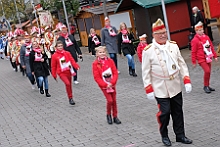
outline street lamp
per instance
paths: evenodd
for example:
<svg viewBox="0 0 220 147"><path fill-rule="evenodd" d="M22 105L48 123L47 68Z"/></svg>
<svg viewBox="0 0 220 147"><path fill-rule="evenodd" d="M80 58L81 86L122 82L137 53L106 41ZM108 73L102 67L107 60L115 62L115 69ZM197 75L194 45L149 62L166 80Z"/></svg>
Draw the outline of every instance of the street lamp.
<svg viewBox="0 0 220 147"><path fill-rule="evenodd" d="M66 21L67 26L68 30L69 35L70 33L70 28L68 20L67 12L66 9L65 2L66 1L62 0L63 7Z"/></svg>
<svg viewBox="0 0 220 147"><path fill-rule="evenodd" d="M165 23L168 37L169 40L171 40L169 28L168 23L166 12L166 10L164 0L161 0L163 13Z"/></svg>
<svg viewBox="0 0 220 147"><path fill-rule="evenodd" d="M32 4L35 16L37 24L38 29L40 29L40 25L39 24L37 15L36 11L37 11L35 8L35 6L33 0L31 0L31 4Z"/></svg>
<svg viewBox="0 0 220 147"><path fill-rule="evenodd" d="M15 7L16 11L16 13L20 26L21 26L20 14L19 16L18 11L18 10L16 2L16 0L14 0Z"/></svg>

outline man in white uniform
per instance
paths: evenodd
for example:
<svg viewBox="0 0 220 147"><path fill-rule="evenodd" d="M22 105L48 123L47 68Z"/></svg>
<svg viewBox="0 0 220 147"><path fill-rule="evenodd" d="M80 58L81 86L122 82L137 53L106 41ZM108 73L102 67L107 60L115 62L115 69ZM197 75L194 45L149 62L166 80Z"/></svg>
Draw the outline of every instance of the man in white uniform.
<svg viewBox="0 0 220 147"><path fill-rule="evenodd" d="M171 146L170 140L168 136L168 131L167 127L170 119L171 114L173 122L173 127L176 137L176 142L181 142L185 144L191 144L192 140L188 139L185 135L184 126L184 119L182 107L183 103L181 86L179 73L185 85L185 88L187 93L191 92L192 88L189 75L188 68L180 52L176 42L172 41L168 41L166 29L161 19L158 19L152 26L153 35L153 39L152 43L147 46L143 51L142 64L142 76L144 85L147 95L148 99L156 99L158 104L159 111L157 114L157 119L159 124L162 141L166 146Z"/></svg>

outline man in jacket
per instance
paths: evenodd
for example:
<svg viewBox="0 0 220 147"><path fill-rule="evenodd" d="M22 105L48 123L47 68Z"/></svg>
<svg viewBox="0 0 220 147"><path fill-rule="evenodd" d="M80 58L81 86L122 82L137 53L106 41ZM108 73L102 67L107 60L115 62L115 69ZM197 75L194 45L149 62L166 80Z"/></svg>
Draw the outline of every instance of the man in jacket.
<svg viewBox="0 0 220 147"><path fill-rule="evenodd" d="M30 37L27 33L25 36L25 43L21 46L20 53L20 62L22 63L20 63L22 67L26 72L26 74L30 81L32 85L32 89L35 89L35 79L31 72L29 60L29 56L31 49L31 37L30 39L31 35Z"/></svg>
<svg viewBox="0 0 220 147"><path fill-rule="evenodd" d="M68 33L67 27L64 25L60 28L61 30L60 37L57 39L63 42L63 44L64 50L65 50L71 53L72 56L77 63L78 59L78 56L81 60L82 56L82 53L73 35L69 34ZM78 84L79 82L77 80L77 71L75 68L74 70L76 73L76 75L74 77L74 84Z"/></svg>
<svg viewBox="0 0 220 147"><path fill-rule="evenodd" d="M157 115L158 122L160 127L159 128L164 145L171 146L170 140L168 136L168 131L167 127L169 123L170 115L172 116L173 124L173 129L175 133L177 142L181 142L185 144L191 144L193 141L185 137L183 112L182 108L183 102L181 86L179 75L180 73L185 86L186 92L189 93L192 89L188 69L186 64L175 41L168 41L166 29L161 19L159 19L152 25L153 39L152 44L150 44L145 48L143 52L142 63L142 76L144 85L148 99L156 99L158 105L159 111Z"/></svg>

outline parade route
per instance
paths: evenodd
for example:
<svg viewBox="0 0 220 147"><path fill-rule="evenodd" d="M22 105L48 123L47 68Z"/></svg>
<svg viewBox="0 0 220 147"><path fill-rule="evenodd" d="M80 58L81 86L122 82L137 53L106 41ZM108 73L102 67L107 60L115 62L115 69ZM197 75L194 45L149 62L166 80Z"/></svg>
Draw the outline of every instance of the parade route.
<svg viewBox="0 0 220 147"><path fill-rule="evenodd" d="M103 147L163 147L158 129L158 124L156 118L157 108L156 101L147 99L143 86L141 74L141 66L136 57L136 69L138 76L135 78L128 75L127 58L118 58L120 74L117 86L117 100L118 104L119 118L123 123L119 125L108 125L106 121L106 101L104 96L94 81L92 74L91 67L94 57L84 53L84 62L79 62L81 67L78 77L79 85L73 85L74 97L76 104L75 106L69 105L64 85L59 78L57 83L50 75L49 80L49 91L52 97L48 98L44 95L40 94L37 89L32 91L30 81L19 72L14 72L8 60L0 60L0 115L0 146L5 147ZM211 86L217 90L209 94L205 94L203 90L203 70L198 66L193 70L190 59L190 51L186 49L181 51L183 56L188 64L193 87L193 91L187 95L183 87L184 108L186 136L194 141L192 145L185 145L175 142L175 136L172 130L172 122L169 126L169 136L174 147L215 147L220 146L220 128L219 123L220 119L219 115L220 95L219 68L220 63L214 63L211 78Z"/></svg>

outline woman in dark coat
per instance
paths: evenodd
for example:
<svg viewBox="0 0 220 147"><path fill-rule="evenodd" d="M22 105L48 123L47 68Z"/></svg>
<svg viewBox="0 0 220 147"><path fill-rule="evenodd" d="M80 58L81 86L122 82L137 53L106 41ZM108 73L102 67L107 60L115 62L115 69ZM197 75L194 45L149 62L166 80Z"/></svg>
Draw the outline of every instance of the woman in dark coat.
<svg viewBox="0 0 220 147"><path fill-rule="evenodd" d="M125 23L124 22L120 24L120 31L118 35L118 45L119 55L120 53L120 56L123 51L123 55L128 59L129 73L131 76L136 77L137 77L137 74L135 72L135 65L134 58L135 50L132 42L134 41L134 36L129 32Z"/></svg>
<svg viewBox="0 0 220 147"><path fill-rule="evenodd" d="M46 97L50 97L51 96L48 91L49 87L48 82L48 76L50 75L49 70L49 66L46 61L48 57L47 56L45 52L41 49L36 41L35 41L33 42L32 43L32 48L33 48L30 54L29 58L31 71L34 76L35 74L35 76L38 81L38 82L40 89L40 93L43 94L44 94L43 85L43 81L44 83L45 90L46 96Z"/></svg>
<svg viewBox="0 0 220 147"><path fill-rule="evenodd" d="M97 35L94 28L91 28L90 30L90 34L88 40L88 47L89 53L90 53L95 56L96 55L95 48L101 45L101 39L99 35Z"/></svg>

